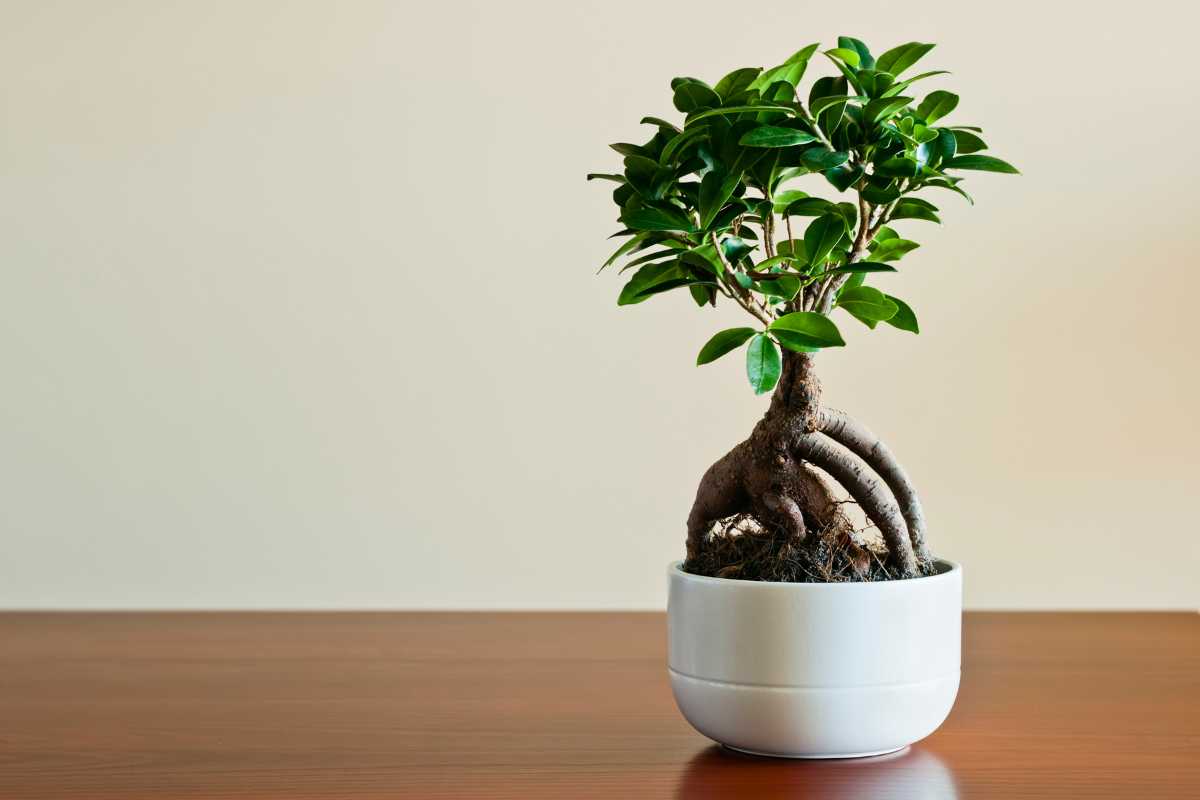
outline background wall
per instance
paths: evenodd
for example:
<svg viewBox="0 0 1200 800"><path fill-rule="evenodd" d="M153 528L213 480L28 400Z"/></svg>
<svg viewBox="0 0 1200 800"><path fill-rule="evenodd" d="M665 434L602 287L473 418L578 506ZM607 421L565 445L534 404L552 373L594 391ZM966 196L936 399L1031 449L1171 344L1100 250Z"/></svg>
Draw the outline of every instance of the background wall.
<svg viewBox="0 0 1200 800"><path fill-rule="evenodd" d="M674 74L717 78L735 66L775 63L808 42L849 32L881 50L912 38L941 43L922 63L955 71L937 83L964 96L955 120L983 124L997 153L1023 168L1024 177L972 176L976 208L944 195L944 228L912 223L923 245L889 281L919 312L922 336L843 324L851 346L821 358L827 397L885 435L923 489L935 549L965 563L971 607L1198 607L1200 555L1195 507L1200 396L1196 332L1200 95L1191 36L1200 14L1177 2L1059 4L1021 0L986 9L953 2L778 3L773 9L717 3L387 2L0 2L0 607L662 607L665 563L681 555L684 518L701 471L746 433L766 403L749 392L738 358L697 370L692 359L709 334L739 318L729 309L699 313L685 295L618 310L616 276L594 274L615 228L606 186L584 183L583 173L619 164L606 143L649 136L643 114L672 114L668 81Z"/></svg>

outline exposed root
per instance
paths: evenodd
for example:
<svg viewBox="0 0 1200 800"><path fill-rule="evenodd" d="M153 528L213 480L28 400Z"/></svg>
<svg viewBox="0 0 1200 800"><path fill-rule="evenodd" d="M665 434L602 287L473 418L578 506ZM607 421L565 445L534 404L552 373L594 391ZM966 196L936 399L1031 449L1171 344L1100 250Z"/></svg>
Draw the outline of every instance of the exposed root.
<svg viewBox="0 0 1200 800"><path fill-rule="evenodd" d="M803 582L873 581L915 577L933 572L933 565L924 544L924 520L916 494L902 469L876 436L847 416L820 408L820 386L812 369L811 356L785 352L783 374L767 412L747 438L709 468L702 479L687 521L687 556L684 569L699 575L756 580ZM871 545L859 535L830 489L832 484L847 492L883 540Z"/></svg>
<svg viewBox="0 0 1200 800"><path fill-rule="evenodd" d="M714 577L748 580L813 583L892 580L904 577L897 569L888 565L886 551L877 545L857 541L850 530L822 531L801 543L779 532L766 529L749 514L739 514L717 522L704 544L699 558L686 562L685 569L690 573Z"/></svg>
<svg viewBox="0 0 1200 800"><path fill-rule="evenodd" d="M823 407L819 413L818 424L821 431L853 452L881 477L893 494L904 518L914 552L919 562L929 562L932 558L927 546L925 533L926 525L920 500L907 474L899 462L883 442L866 427L843 412Z"/></svg>
<svg viewBox="0 0 1200 800"><path fill-rule="evenodd" d="M915 577L919 570L902 514L890 492L851 451L823 434L813 433L797 437L793 444L798 455L811 462L832 476L856 501L880 530L888 547L890 562L897 567L902 576Z"/></svg>

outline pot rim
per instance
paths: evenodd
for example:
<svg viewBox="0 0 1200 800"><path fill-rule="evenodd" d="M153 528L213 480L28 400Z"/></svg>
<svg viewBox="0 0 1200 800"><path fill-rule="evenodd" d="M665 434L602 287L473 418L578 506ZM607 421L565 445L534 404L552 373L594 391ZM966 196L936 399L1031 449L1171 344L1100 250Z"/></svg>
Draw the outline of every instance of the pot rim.
<svg viewBox="0 0 1200 800"><path fill-rule="evenodd" d="M682 568L682 560L672 561L668 566L668 577L673 578L677 576L687 581L701 584L722 585L736 585L740 587L756 586L765 591L777 590L783 588L795 591L849 591L875 589L885 586L922 585L937 581L952 580L955 575L962 575L962 564L941 558L935 558L934 561L942 570L933 575L882 581L806 582L765 581L703 576L685 572Z"/></svg>

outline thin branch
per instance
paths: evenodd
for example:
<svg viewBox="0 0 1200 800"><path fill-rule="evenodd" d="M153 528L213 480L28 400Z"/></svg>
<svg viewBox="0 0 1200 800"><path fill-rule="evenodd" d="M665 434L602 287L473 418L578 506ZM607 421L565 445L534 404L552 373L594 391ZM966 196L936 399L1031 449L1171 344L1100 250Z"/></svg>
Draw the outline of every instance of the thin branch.
<svg viewBox="0 0 1200 800"><path fill-rule="evenodd" d="M710 240L714 247L718 257L724 267L722 278L731 291L729 296L737 302L740 306L757 319L768 326L773 321L770 315L756 305L749 296L749 292L735 282L730 283L729 275L733 273L733 267L725 256L715 232L710 232Z"/></svg>
<svg viewBox="0 0 1200 800"><path fill-rule="evenodd" d="M830 141L823 132L815 119L804 106L797 94L797 110L801 118L812 128L812 132L825 147L830 151L834 151L835 149Z"/></svg>
<svg viewBox="0 0 1200 800"><path fill-rule="evenodd" d="M861 188L858 193L859 215L859 228L847 259L847 265L855 263L861 260L869 243L881 222L872 227L870 220L875 208L864 199ZM818 294L818 299L814 306L814 310L827 314L832 308L834 296L850 277L850 273L840 273L825 280ZM879 219L885 219L882 214Z"/></svg>

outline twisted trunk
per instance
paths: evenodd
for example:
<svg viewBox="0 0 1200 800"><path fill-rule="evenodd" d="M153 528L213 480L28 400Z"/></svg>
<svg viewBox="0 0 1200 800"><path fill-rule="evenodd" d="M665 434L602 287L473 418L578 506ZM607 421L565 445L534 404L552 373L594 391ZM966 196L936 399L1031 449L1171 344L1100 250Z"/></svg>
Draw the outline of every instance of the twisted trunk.
<svg viewBox="0 0 1200 800"><path fill-rule="evenodd" d="M714 523L739 515L750 515L765 528L786 539L790 546L813 552L827 552L831 542L847 536L851 526L814 466L841 485L882 533L888 552L888 564L900 577L915 577L928 557L924 544L924 524L920 505L906 475L879 440L844 414L821 408L821 386L815 374L813 355L785 351L781 378L765 414L747 438L709 468L703 476L687 522L687 560L690 565L700 561Z"/></svg>

